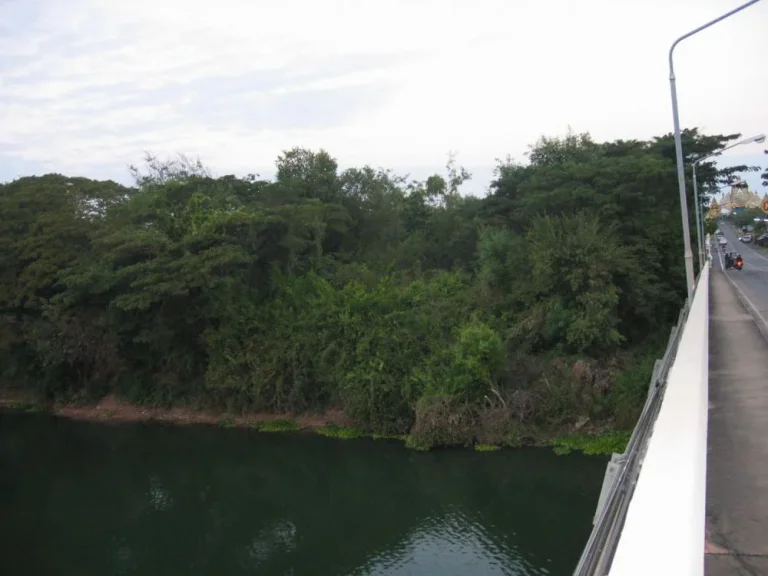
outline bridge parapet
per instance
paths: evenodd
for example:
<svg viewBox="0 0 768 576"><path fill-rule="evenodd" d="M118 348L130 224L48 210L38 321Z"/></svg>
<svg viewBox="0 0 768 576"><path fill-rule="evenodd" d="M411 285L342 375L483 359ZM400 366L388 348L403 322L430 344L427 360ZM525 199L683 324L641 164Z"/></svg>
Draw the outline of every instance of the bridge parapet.
<svg viewBox="0 0 768 576"><path fill-rule="evenodd" d="M609 464L601 493L592 533L574 574L578 576L597 575L624 576L666 574L678 576L702 576L704 568L706 459L707 451L709 304L709 264L706 264L698 279L692 302L686 302L677 326L673 329L664 358L656 363L645 406L624 454L614 456Z"/></svg>

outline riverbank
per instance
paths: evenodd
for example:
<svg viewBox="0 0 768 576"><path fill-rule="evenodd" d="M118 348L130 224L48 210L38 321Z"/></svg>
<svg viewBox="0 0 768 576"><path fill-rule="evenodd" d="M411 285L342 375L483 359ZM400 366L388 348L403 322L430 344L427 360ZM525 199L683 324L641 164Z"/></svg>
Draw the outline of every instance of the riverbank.
<svg viewBox="0 0 768 576"><path fill-rule="evenodd" d="M120 399L113 395L106 396L97 403L83 404L56 402L44 405L24 393L0 391L0 408L23 411L32 413L45 412L55 416L77 420L104 423L124 423L157 422L175 425L209 425L230 428L246 428L266 432L308 432L344 440L367 437L403 441L408 448L419 450L425 449L407 435L369 435L355 428L341 410L329 410L323 413L282 415L266 413L255 413L237 415L207 410L199 410L188 407L156 408L141 406ZM537 430L533 433L521 434L514 441L502 445L478 443L471 445L477 452L494 452L504 448L535 447L551 447L558 454L563 455L575 450L591 455L609 455L615 452L622 452L629 438L629 432L614 430L606 426L595 425L587 421L582 421L579 426L550 431Z"/></svg>

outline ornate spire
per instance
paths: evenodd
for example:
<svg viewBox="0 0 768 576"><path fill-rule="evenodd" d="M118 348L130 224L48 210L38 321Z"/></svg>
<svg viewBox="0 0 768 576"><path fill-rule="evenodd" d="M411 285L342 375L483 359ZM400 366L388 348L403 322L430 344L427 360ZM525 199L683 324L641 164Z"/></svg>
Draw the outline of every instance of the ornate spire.
<svg viewBox="0 0 768 576"><path fill-rule="evenodd" d="M763 206L763 202L766 198L762 199L755 193L749 190L748 185L732 186L729 192L724 195L722 201L722 207L730 211L736 208L757 208Z"/></svg>
<svg viewBox="0 0 768 576"><path fill-rule="evenodd" d="M721 208L719 204L716 199L713 199L710 204L710 207L706 215L706 219L716 219L720 217L721 213Z"/></svg>

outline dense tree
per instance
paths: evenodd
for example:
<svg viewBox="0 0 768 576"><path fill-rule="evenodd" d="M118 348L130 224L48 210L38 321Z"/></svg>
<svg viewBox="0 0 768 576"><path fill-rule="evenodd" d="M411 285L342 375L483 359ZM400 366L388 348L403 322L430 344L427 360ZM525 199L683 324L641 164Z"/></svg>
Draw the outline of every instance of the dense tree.
<svg viewBox="0 0 768 576"><path fill-rule="evenodd" d="M450 157L444 174L418 182L367 166L340 171L330 154L295 148L279 156L275 181L212 175L202 163L182 156L166 163L148 154L143 168L131 167L134 187L55 175L24 178L0 186L0 359L3 385L32 390L51 399L90 399L112 392L136 402L163 405L184 403L229 410L293 412L339 408L359 426L382 433L411 433L416 445L482 440L513 443L526 430L569 423L582 416L626 422L642 400L645 382L616 376L652 352L678 311L685 294L673 139L668 135L648 141L595 142L585 133L561 138L543 138L529 150L528 163L500 162L487 198L461 196L460 187L471 176ZM708 136L691 129L683 134L687 161L717 151L739 135ZM732 180L736 171L705 162L698 172L702 191Z"/></svg>

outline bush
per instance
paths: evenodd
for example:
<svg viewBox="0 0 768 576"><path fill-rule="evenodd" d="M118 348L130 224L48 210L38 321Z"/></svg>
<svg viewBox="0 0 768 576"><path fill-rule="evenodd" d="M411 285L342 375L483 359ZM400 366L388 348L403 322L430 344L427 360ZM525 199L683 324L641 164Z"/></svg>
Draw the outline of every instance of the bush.
<svg viewBox="0 0 768 576"><path fill-rule="evenodd" d="M420 399L416 407L416 418L408 440L408 446L426 449L437 446L468 446L473 443L477 422L476 409L455 396L426 396Z"/></svg>

